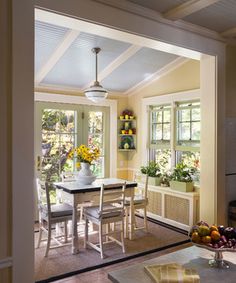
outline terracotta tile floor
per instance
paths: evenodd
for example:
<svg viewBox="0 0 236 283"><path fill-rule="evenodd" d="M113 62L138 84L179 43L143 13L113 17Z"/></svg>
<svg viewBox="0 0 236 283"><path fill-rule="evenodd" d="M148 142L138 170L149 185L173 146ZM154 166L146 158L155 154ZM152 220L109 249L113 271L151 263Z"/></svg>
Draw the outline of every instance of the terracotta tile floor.
<svg viewBox="0 0 236 283"><path fill-rule="evenodd" d="M54 281L54 282L59 283L105 283L111 283L111 282L108 278L108 273L115 270L120 269L123 267L128 267L126 266L131 265L142 262L146 260L150 259L172 252L191 246L191 244L190 243L180 246L172 248L159 252L158 252L141 257L126 261L106 267L96 270L84 273L58 281Z"/></svg>

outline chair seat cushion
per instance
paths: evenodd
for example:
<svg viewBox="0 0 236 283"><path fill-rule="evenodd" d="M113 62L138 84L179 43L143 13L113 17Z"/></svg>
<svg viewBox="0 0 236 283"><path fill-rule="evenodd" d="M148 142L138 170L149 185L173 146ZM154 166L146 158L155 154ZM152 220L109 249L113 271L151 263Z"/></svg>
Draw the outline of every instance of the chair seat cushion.
<svg viewBox="0 0 236 283"><path fill-rule="evenodd" d="M59 204L51 205L51 217L54 218L61 217L72 216L73 210L72 211L72 206L66 203L62 203L64 204ZM41 205L40 208L41 216L43 219L47 219L48 217L48 211L46 205Z"/></svg>
<svg viewBox="0 0 236 283"><path fill-rule="evenodd" d="M93 207L89 207L84 209L84 214L88 216L90 216L97 219L104 218L110 218L120 216L122 215L122 211L107 211L109 212L103 211L103 212L101 215L99 212L99 206L95 206ZM104 210L108 209L116 208L114 207L116 206L108 205L110 206L106 205L108 206L104 206Z"/></svg>
<svg viewBox="0 0 236 283"><path fill-rule="evenodd" d="M51 208L51 217L59 217L68 216L72 216L73 210L72 206L66 203L62 203L64 204L60 204L52 205Z"/></svg>
<svg viewBox="0 0 236 283"><path fill-rule="evenodd" d="M137 204L145 203L146 200L144 199L142 195L137 195L133 197L135 198L134 199L133 201L134 205ZM131 199L130 197L125 197L125 205L130 205Z"/></svg>

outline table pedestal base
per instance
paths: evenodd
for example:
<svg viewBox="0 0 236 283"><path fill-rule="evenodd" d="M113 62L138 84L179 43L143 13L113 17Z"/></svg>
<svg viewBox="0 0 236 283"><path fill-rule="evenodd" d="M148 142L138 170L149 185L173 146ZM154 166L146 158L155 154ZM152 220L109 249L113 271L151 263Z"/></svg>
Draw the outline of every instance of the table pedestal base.
<svg viewBox="0 0 236 283"><path fill-rule="evenodd" d="M220 251L216 251L215 254L214 259L209 260L209 263L210 267L217 268L226 269L230 268L229 264L225 261L223 259L223 253Z"/></svg>

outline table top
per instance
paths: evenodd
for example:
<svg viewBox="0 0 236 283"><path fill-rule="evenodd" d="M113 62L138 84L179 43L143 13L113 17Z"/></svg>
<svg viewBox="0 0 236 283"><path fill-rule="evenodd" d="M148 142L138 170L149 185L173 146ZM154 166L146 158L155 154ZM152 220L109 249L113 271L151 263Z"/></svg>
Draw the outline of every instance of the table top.
<svg viewBox="0 0 236 283"><path fill-rule="evenodd" d="M123 179L109 178L106 178L102 179L98 179L95 181L90 185L84 185L78 182L79 181L63 182L56 182L52 184L58 189L61 189L66 192L71 194L75 194L89 192L99 191L101 188L102 184L107 185L118 184L126 182L126 187L128 188L132 188L137 186L137 183L133 181L128 181Z"/></svg>
<svg viewBox="0 0 236 283"><path fill-rule="evenodd" d="M145 273L144 268L145 265L155 264L159 264L178 263L182 265L187 268L194 268L198 273L200 277L200 282L215 283L217 282L232 283L236 282L236 253L230 252L223 252L223 258L229 263L230 267L229 269L219 269L210 267L208 263L209 259L213 259L214 253L202 248L194 247L190 247L181 250L146 261L142 263L131 266L120 270L109 272L108 277L112 282L117 283L153 283L150 277Z"/></svg>

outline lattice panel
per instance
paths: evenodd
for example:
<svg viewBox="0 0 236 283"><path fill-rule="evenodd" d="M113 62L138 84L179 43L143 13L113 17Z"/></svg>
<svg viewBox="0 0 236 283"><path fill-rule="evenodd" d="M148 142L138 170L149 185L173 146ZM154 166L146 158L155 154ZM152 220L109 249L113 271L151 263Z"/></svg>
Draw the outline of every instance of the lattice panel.
<svg viewBox="0 0 236 283"><path fill-rule="evenodd" d="M161 216L162 206L162 197L161 193L156 192L152 191L148 191L148 202L147 211L154 214Z"/></svg>
<svg viewBox="0 0 236 283"><path fill-rule="evenodd" d="M184 224L189 225L189 200L181 198L175 196L165 195L165 213L164 217Z"/></svg>

